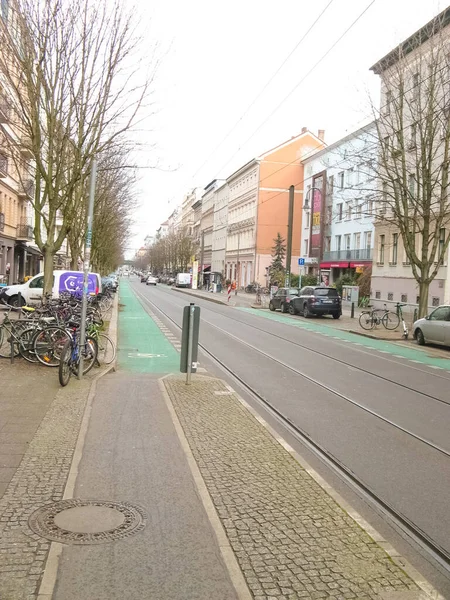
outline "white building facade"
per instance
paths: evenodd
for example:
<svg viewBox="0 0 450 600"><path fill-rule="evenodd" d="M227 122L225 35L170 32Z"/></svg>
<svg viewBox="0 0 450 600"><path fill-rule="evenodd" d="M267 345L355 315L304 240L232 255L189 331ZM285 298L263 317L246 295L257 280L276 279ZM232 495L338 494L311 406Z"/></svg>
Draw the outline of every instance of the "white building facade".
<svg viewBox="0 0 450 600"><path fill-rule="evenodd" d="M254 159L242 167L227 179L229 189L228 222L225 262L225 278L236 282L238 287L244 287L255 279L256 248L256 223L259 187L259 160Z"/></svg>
<svg viewBox="0 0 450 600"><path fill-rule="evenodd" d="M361 272L365 266L372 264L374 239L374 220L376 208L377 185L373 168L377 155L377 135L375 123L371 123L304 160L304 199L301 238L301 256L305 261L304 273L315 273L325 284L331 284L345 272Z"/></svg>
<svg viewBox="0 0 450 600"><path fill-rule="evenodd" d="M229 187L227 182L223 182L215 191L214 196L213 236L212 241L212 254L211 271L217 273L221 273L222 277L225 277L226 252L227 238L228 214L229 192Z"/></svg>

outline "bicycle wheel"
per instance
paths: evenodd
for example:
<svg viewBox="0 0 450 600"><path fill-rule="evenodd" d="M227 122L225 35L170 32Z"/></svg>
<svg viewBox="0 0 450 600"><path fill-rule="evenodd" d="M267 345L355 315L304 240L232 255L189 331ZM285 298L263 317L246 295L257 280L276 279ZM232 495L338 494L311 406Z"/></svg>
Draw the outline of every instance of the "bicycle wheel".
<svg viewBox="0 0 450 600"><path fill-rule="evenodd" d="M64 387L68 384L71 376L72 366L71 364L72 360L72 340L70 339L65 342L65 343L61 353L59 364L59 368L58 373L60 385Z"/></svg>
<svg viewBox="0 0 450 600"><path fill-rule="evenodd" d="M19 345L13 333L13 329L1 328L0 339L0 357L5 358L11 358L11 337L13 340L13 353L14 357L19 356Z"/></svg>
<svg viewBox="0 0 450 600"><path fill-rule="evenodd" d="M397 328L399 325L400 321L399 317L396 313L389 311L384 315L382 319L382 323L385 328L389 330L393 330Z"/></svg>
<svg viewBox="0 0 450 600"><path fill-rule="evenodd" d="M37 364L38 360L34 351L33 343L36 332L36 327L31 327L24 330L19 334L18 339L19 352L22 357L29 362Z"/></svg>
<svg viewBox="0 0 450 600"><path fill-rule="evenodd" d="M91 337L86 337L85 347L83 351L83 375L87 374L93 367L97 359L98 351L98 347L97 343L95 339Z"/></svg>
<svg viewBox="0 0 450 600"><path fill-rule="evenodd" d="M359 323L362 328L366 330L370 330L374 328L375 324L375 322L373 318L372 313L361 313L360 317L359 318Z"/></svg>
<svg viewBox="0 0 450 600"><path fill-rule="evenodd" d="M53 367L57 367L59 364L61 353L66 341L70 339L70 335L66 330L56 326L51 326L37 332L37 333L34 339L33 348L39 362L47 366Z"/></svg>
<svg viewBox="0 0 450 600"><path fill-rule="evenodd" d="M116 348L114 343L110 337L103 333L99 333L97 337L98 353L98 359L100 363L108 365L112 363L115 358L116 354Z"/></svg>

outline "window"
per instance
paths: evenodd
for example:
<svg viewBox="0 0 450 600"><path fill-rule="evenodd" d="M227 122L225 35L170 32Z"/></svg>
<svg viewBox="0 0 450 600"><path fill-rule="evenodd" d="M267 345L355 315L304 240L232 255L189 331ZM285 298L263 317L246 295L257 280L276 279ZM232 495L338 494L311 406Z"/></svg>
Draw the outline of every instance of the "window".
<svg viewBox="0 0 450 600"><path fill-rule="evenodd" d="M44 280L44 276L39 276L41 277L36 277L36 278L30 281L29 288L43 288Z"/></svg>
<svg viewBox="0 0 450 600"><path fill-rule="evenodd" d="M341 251L341 246L342 236L340 235L336 235L335 239L336 241L336 249L338 252Z"/></svg>
<svg viewBox="0 0 450 600"><path fill-rule="evenodd" d="M439 306L440 302L440 301L439 297L432 297L432 306L434 307Z"/></svg>
<svg viewBox="0 0 450 600"><path fill-rule="evenodd" d="M362 217L362 204L357 204L356 208L355 217L357 219L361 219Z"/></svg>
<svg viewBox="0 0 450 600"><path fill-rule="evenodd" d="M333 194L334 186L334 175L331 175L328 180L328 191L331 196Z"/></svg>
<svg viewBox="0 0 450 600"><path fill-rule="evenodd" d="M380 264L384 264L385 241L385 235L383 234L379 236L379 262Z"/></svg>
<svg viewBox="0 0 450 600"><path fill-rule="evenodd" d="M343 171L338 174L338 178L339 188L342 189L344 188L344 173Z"/></svg>
<svg viewBox="0 0 450 600"><path fill-rule="evenodd" d="M309 211L305 211L305 229L309 229L310 225L310 213Z"/></svg>
<svg viewBox="0 0 450 600"><path fill-rule="evenodd" d="M368 200L367 203L367 214L368 216L372 216L374 213L374 201L372 200Z"/></svg>
<svg viewBox="0 0 450 600"><path fill-rule="evenodd" d="M391 91L387 91L385 100L386 100L384 108L384 114L386 115L390 115L391 111L392 93Z"/></svg>
<svg viewBox="0 0 450 600"><path fill-rule="evenodd" d="M352 216L352 204L351 202L347 202L346 209L346 220L351 220Z"/></svg>
<svg viewBox="0 0 450 600"><path fill-rule="evenodd" d="M372 233L370 230L369 232L365 232L365 248L368 250L370 250L372 245Z"/></svg>
<svg viewBox="0 0 450 600"><path fill-rule="evenodd" d="M307 239L305 239L304 242L304 255L307 256L308 254L308 244L309 240Z"/></svg>
<svg viewBox="0 0 450 600"><path fill-rule="evenodd" d="M381 205L379 209L379 211L380 215L384 215L387 211L388 197L387 183L383 181L382 188L382 198Z"/></svg>
<svg viewBox="0 0 450 600"><path fill-rule="evenodd" d="M355 233L354 236L354 248L357 250L361 249L360 248L361 238L361 234L359 233Z"/></svg>
<svg viewBox="0 0 450 600"><path fill-rule="evenodd" d="M387 297L387 298L389 301L393 301L394 297L394 294L392 292L388 292Z"/></svg>
<svg viewBox="0 0 450 600"><path fill-rule="evenodd" d="M376 291L375 294L375 298L377 299L381 299L381 293L380 291Z"/></svg>
<svg viewBox="0 0 450 600"><path fill-rule="evenodd" d="M344 237L345 248L347 253L351 252L350 251L351 245L351 236L350 234L346 234Z"/></svg>
<svg viewBox="0 0 450 600"><path fill-rule="evenodd" d="M407 294L402 294L401 297L401 302L403 303L407 303Z"/></svg>
<svg viewBox="0 0 450 600"><path fill-rule="evenodd" d="M417 127L417 126L416 122L411 125L410 132L409 148L412 149L416 147Z"/></svg>
<svg viewBox="0 0 450 600"><path fill-rule="evenodd" d="M337 222L342 221L343 215L343 204L341 203L339 204L337 204Z"/></svg>
<svg viewBox="0 0 450 600"><path fill-rule="evenodd" d="M419 96L419 73L415 73L412 78L413 98L413 100L417 100Z"/></svg>
<svg viewBox="0 0 450 600"><path fill-rule="evenodd" d="M409 191L408 199L408 203L415 199L416 189L416 185L415 178L414 174L409 174L408 181L408 193Z"/></svg>
<svg viewBox="0 0 450 600"><path fill-rule="evenodd" d="M348 187L352 187L354 182L354 170L355 169L351 168L347 170L347 185Z"/></svg>
<svg viewBox="0 0 450 600"><path fill-rule="evenodd" d="M398 233L394 233L392 237L392 264L395 265L397 264L398 250Z"/></svg>
<svg viewBox="0 0 450 600"><path fill-rule="evenodd" d="M433 311L430 315L430 320L433 320L446 321L450 320L450 308L446 307L440 307Z"/></svg>
<svg viewBox="0 0 450 600"><path fill-rule="evenodd" d="M442 264L445 262L443 253L444 253L445 240L446 236L446 232L445 228L441 228L439 231L439 240L438 257L438 261L440 260Z"/></svg>
<svg viewBox="0 0 450 600"><path fill-rule="evenodd" d="M416 304L419 304L420 302L420 296L416 296Z"/></svg>

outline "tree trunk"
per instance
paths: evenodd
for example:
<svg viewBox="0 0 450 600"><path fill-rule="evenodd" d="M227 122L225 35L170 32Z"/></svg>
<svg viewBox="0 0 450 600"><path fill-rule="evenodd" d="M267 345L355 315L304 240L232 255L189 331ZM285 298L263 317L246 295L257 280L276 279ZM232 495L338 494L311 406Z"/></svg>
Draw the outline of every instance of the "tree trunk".
<svg viewBox="0 0 450 600"><path fill-rule="evenodd" d="M419 313L418 317L421 318L428 314L429 290L429 282L419 281Z"/></svg>
<svg viewBox="0 0 450 600"><path fill-rule="evenodd" d="M70 269L75 271L79 270L78 267L78 262L77 257L71 256L70 267Z"/></svg>
<svg viewBox="0 0 450 600"><path fill-rule="evenodd" d="M53 285L53 271L54 269L53 264L54 254L53 249L46 246L43 253L44 261L44 276L43 299L44 304L45 303L46 293L52 295Z"/></svg>

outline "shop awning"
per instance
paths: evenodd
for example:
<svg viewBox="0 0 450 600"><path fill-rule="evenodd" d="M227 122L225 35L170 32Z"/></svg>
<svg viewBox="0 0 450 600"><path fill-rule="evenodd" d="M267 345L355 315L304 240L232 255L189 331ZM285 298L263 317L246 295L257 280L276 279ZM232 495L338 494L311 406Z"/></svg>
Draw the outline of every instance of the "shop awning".
<svg viewBox="0 0 450 600"><path fill-rule="evenodd" d="M368 261L351 262L350 265L351 268L366 267L366 266L371 264L372 262L372 260L366 260Z"/></svg>
<svg viewBox="0 0 450 600"><path fill-rule="evenodd" d="M347 261L335 261L331 262L321 262L320 264L320 268L324 269L333 268L348 268L349 266L349 262Z"/></svg>

